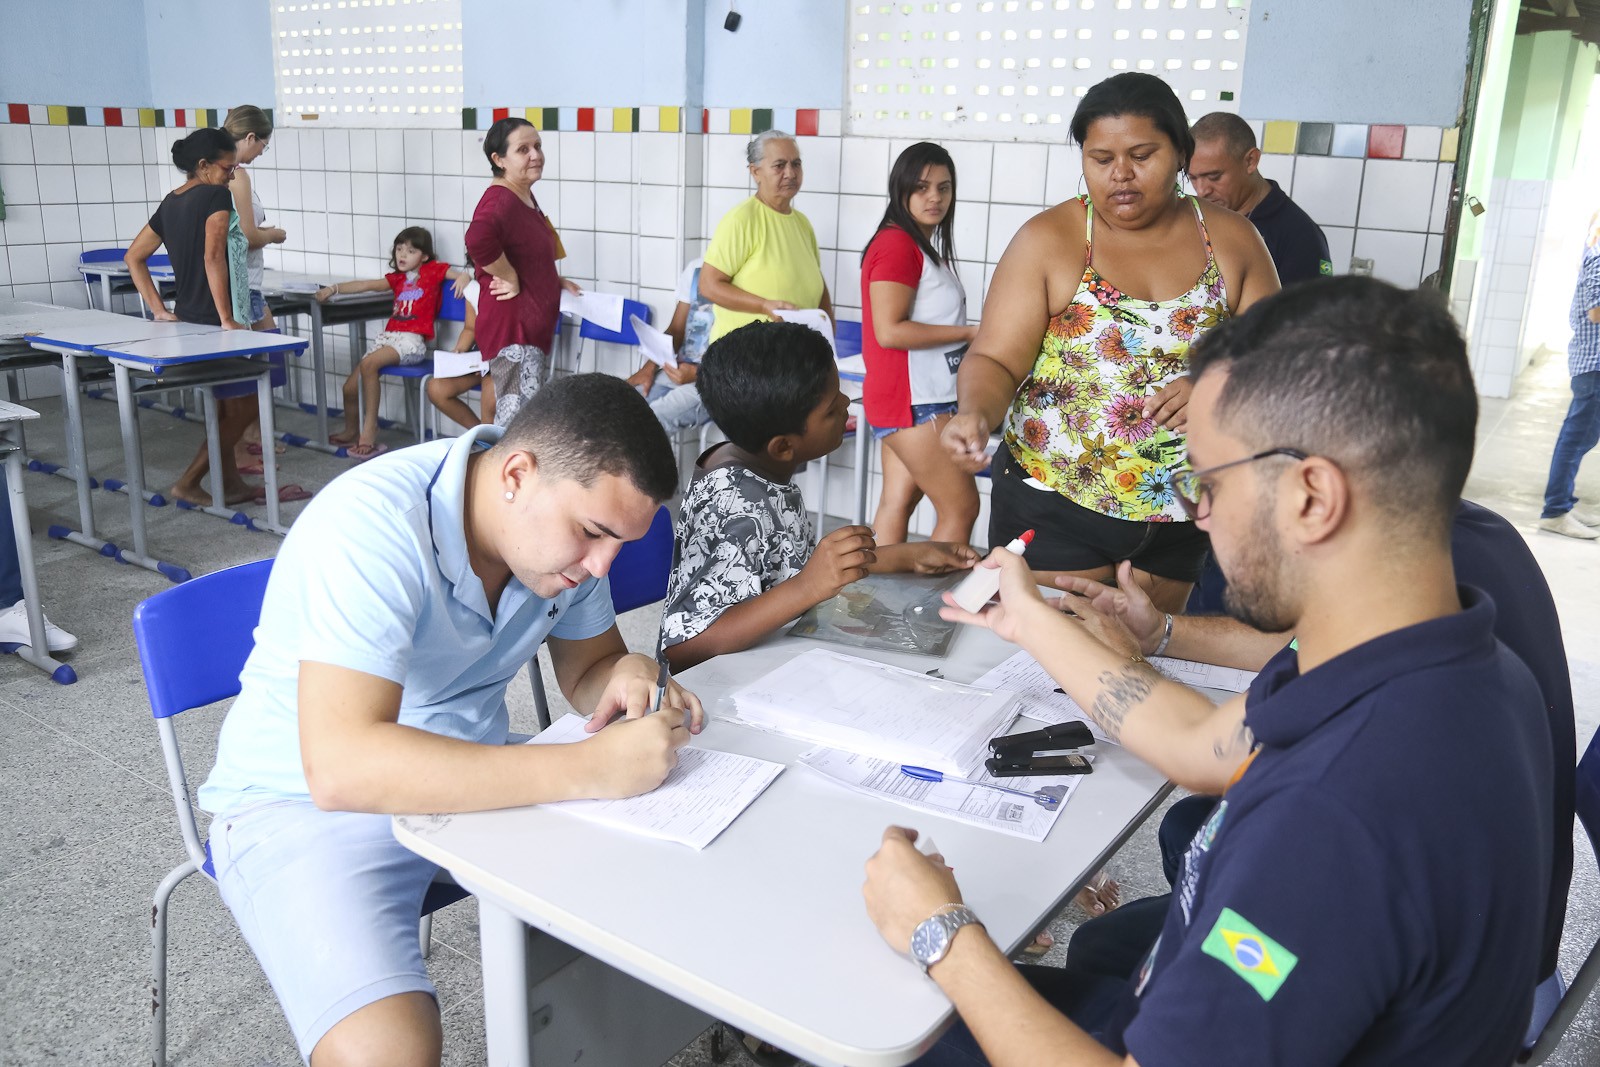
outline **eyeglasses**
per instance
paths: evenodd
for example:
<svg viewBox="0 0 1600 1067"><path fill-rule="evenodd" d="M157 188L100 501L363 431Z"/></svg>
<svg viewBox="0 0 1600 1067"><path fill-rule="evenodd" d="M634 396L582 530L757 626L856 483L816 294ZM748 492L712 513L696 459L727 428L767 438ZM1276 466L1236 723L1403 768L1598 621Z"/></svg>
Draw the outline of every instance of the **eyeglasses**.
<svg viewBox="0 0 1600 1067"><path fill-rule="evenodd" d="M1212 485L1208 477L1221 471L1272 457L1283 456L1302 461L1311 457L1298 449L1283 447L1268 450L1237 460L1201 469L1181 471L1173 474L1173 485L1181 505L1190 518L1198 521L1209 516Z"/></svg>

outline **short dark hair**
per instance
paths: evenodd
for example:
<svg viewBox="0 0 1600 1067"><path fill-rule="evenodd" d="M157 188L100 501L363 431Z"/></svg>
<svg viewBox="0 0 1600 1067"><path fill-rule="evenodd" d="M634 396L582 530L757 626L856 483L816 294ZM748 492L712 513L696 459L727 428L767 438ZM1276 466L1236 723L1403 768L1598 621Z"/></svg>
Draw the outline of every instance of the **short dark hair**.
<svg viewBox="0 0 1600 1067"><path fill-rule="evenodd" d="M1247 152L1257 147L1255 135L1248 123L1232 112L1212 112L1203 116L1192 125L1191 132L1195 142L1221 140L1231 157L1241 160Z"/></svg>
<svg viewBox="0 0 1600 1067"><path fill-rule="evenodd" d="M1169 138L1180 159L1180 169L1186 169L1194 148L1194 141L1183 106L1168 84L1157 76L1135 71L1129 71L1105 79L1088 89L1074 112L1070 126L1071 139L1081 147L1092 124L1103 118L1131 115L1147 118Z"/></svg>
<svg viewBox="0 0 1600 1067"><path fill-rule="evenodd" d="M889 200L885 213L867 246L886 228L899 228L909 235L924 253L937 265L953 264L955 257L953 233L956 206L957 180L955 163L946 149L933 142L918 142L903 150L892 165L888 183ZM932 240L925 236L910 212L909 200L926 168L931 165L948 168L951 179L951 199L947 213L935 229ZM866 255L865 249L862 254L863 263Z"/></svg>
<svg viewBox="0 0 1600 1067"><path fill-rule="evenodd" d="M836 366L830 344L819 332L799 323L759 321L738 328L712 343L702 358L697 380L700 398L717 425L732 443L749 453L762 453L775 436L803 433L808 416L823 401Z"/></svg>
<svg viewBox="0 0 1600 1067"><path fill-rule="evenodd" d="M554 379L524 401L494 448L503 451L526 451L535 455L541 470L588 487L604 474L626 478L637 490L658 502L671 499L678 491L678 459L666 433L643 397L622 379L607 373L573 374Z"/></svg>
<svg viewBox="0 0 1600 1067"><path fill-rule="evenodd" d="M533 127L532 123L524 118L507 116L494 122L486 133L483 142L483 151L488 160L494 177L503 177L504 169L496 165L493 159L495 155L505 155L509 144L510 137L515 130L522 127Z"/></svg>
<svg viewBox="0 0 1600 1067"><path fill-rule="evenodd" d="M171 157L174 165L189 177L194 177L200 165L207 162L214 163L222 157L236 152L236 139L226 129L209 127L196 130L172 144Z"/></svg>
<svg viewBox="0 0 1600 1067"><path fill-rule="evenodd" d="M436 259L432 235L428 229L420 226L408 226L398 233L391 244L390 266L392 270L399 270L394 250L401 243L409 244L423 254L425 263Z"/></svg>
<svg viewBox="0 0 1600 1067"><path fill-rule="evenodd" d="M1404 289L1366 276L1343 276L1283 290L1209 332L1189 350L1190 372L1197 381L1215 367L1229 375L1218 400L1218 420L1252 449L1291 447L1333 460L1400 524L1446 538L1472 461L1478 402L1465 342L1443 301L1435 293Z"/></svg>

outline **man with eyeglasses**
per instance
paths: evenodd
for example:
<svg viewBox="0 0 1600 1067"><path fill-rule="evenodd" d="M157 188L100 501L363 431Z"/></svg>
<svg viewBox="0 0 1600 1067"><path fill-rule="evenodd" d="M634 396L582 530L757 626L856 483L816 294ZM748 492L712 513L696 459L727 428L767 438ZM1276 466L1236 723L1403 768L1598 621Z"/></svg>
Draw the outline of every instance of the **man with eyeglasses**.
<svg viewBox="0 0 1600 1067"><path fill-rule="evenodd" d="M1179 487L1211 539L1229 583L1229 613L1261 630L1297 633L1298 645L1273 656L1247 694L1218 706L1151 670L1125 626L1069 592L1070 615L1043 601L1023 560L1000 552L1001 601L975 617L947 608L947 616L987 626L1027 649L1108 734L1184 787L1223 798L1187 850L1159 939L1129 982L1055 969L1013 968L981 929L982 905L967 912L948 868L914 850L914 832L891 827L868 867L867 910L891 946L913 949L967 1023L928 1056L927 1063L1210 1064L1506 1064L1517 1054L1532 1000L1552 861L1551 746L1535 678L1494 635L1494 606L1476 589L1456 584L1449 538L1472 453L1477 402L1461 335L1434 299L1366 278L1348 277L1274 296L1211 334L1191 353L1190 475Z"/></svg>

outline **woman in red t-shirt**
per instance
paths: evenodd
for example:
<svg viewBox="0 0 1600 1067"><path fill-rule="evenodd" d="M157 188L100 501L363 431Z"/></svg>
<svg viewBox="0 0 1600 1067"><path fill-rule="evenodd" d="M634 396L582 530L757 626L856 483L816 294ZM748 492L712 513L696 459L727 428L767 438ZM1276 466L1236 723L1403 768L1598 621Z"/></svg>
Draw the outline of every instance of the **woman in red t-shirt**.
<svg viewBox="0 0 1600 1067"><path fill-rule="evenodd" d="M967 323L965 290L954 268L953 225L956 196L955 166L946 149L923 141L906 148L896 160L889 178L889 207L863 254L861 281L863 316L863 353L867 370L864 391L865 414L882 445L883 484L873 528L879 545L906 541L911 513L925 494L937 512L932 541L967 543L980 508L974 477L958 469L940 444L940 433L956 408L956 374L961 358L978 328Z"/></svg>
<svg viewBox="0 0 1600 1067"><path fill-rule="evenodd" d="M578 292L577 285L560 277L554 264L565 255L555 228L534 197L531 188L542 177L545 159L540 132L525 119L506 117L495 122L485 134L483 148L494 177L477 206L464 239L483 293L477 312L476 336L483 359L489 363L490 374L485 384L484 409L493 410L495 424L506 426L524 398L537 390L549 376L552 344L558 318L561 289Z"/></svg>
<svg viewBox="0 0 1600 1067"><path fill-rule="evenodd" d="M377 443L380 376L382 369L396 365L416 365L432 359L430 346L446 280L455 280L459 294L470 279L469 273L436 260L432 236L426 228L413 226L403 229L393 240L390 259L392 272L379 279L343 282L320 288L314 296L320 303L340 294L390 290L394 293L393 313L371 348L352 370L343 387L345 430L329 435L330 443L347 446L347 456L360 462L386 452L387 446Z"/></svg>

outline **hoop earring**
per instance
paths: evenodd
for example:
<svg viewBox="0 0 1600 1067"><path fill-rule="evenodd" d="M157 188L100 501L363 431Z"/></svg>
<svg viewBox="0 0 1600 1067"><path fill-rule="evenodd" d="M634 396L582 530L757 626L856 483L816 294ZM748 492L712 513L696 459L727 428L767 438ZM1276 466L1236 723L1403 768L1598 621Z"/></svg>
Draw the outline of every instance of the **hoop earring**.
<svg viewBox="0 0 1600 1067"><path fill-rule="evenodd" d="M1084 175L1080 173L1077 184L1078 190L1078 194L1081 198L1087 196L1087 193Z"/></svg>

